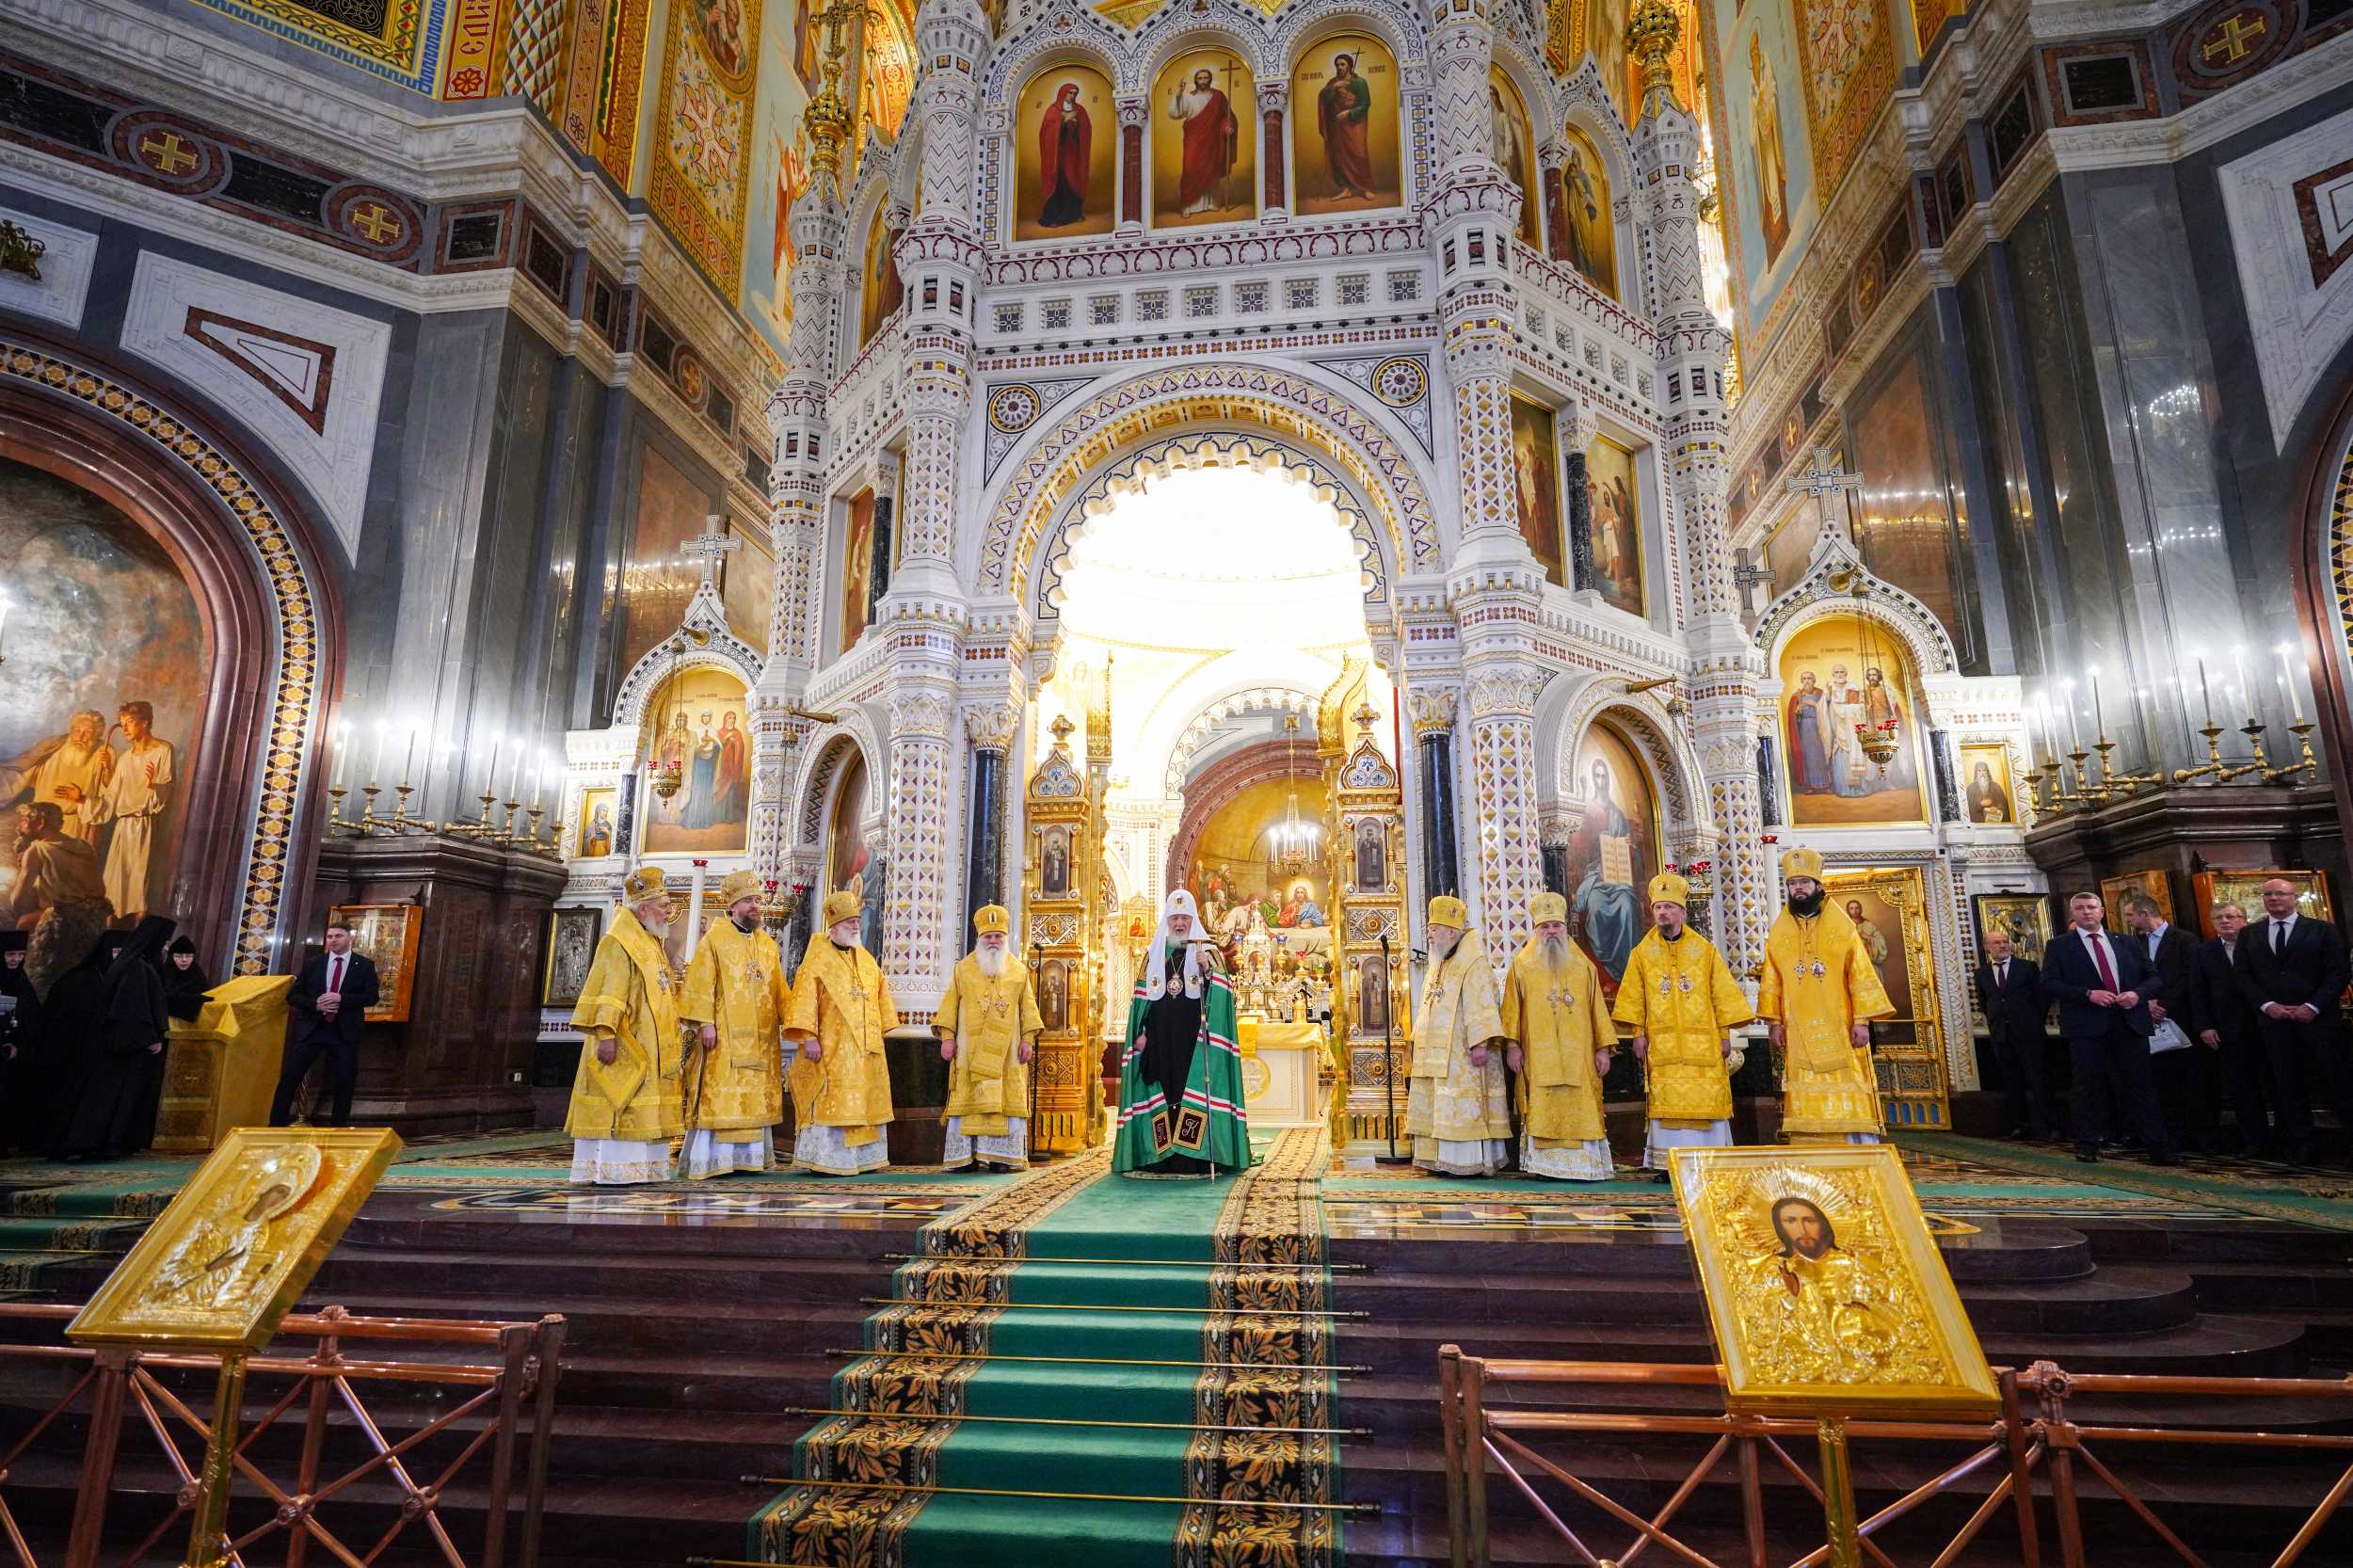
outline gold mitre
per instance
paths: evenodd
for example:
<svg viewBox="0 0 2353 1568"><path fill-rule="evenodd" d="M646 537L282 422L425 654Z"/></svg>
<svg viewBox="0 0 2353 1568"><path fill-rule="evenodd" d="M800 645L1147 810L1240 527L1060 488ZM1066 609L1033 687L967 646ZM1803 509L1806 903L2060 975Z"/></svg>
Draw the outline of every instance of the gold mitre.
<svg viewBox="0 0 2353 1568"><path fill-rule="evenodd" d="M738 870L728 874L721 882L719 888L721 906L731 909L735 904L745 898L758 897L761 891L760 879L751 870Z"/></svg>
<svg viewBox="0 0 2353 1568"><path fill-rule="evenodd" d="M1796 877L1811 878L1818 882L1822 876L1823 861L1820 853L1814 849L1801 846L1788 849L1781 858L1781 870L1785 880Z"/></svg>
<svg viewBox="0 0 2353 1568"><path fill-rule="evenodd" d="M1688 906L1690 885L1684 876L1668 871L1656 876L1648 884L1648 901L1652 904L1666 902Z"/></svg>
<svg viewBox="0 0 2353 1568"><path fill-rule="evenodd" d="M669 894L661 867L644 866L632 872L625 877L622 887L624 904L632 908L654 900L667 898Z"/></svg>
<svg viewBox="0 0 2353 1568"><path fill-rule="evenodd" d="M857 892L844 888L827 896L823 906L824 923L827 929L845 920L859 919L862 914L862 903Z"/></svg>
<svg viewBox="0 0 2353 1568"><path fill-rule="evenodd" d="M993 904L983 906L974 913L973 923L976 933L1005 935L1009 930L1009 912L1001 905Z"/></svg>
<svg viewBox="0 0 2353 1568"><path fill-rule="evenodd" d="M1537 893L1530 898L1528 908L1529 920L1534 926L1548 923L1566 923L1567 904L1564 896L1555 892L1545 891Z"/></svg>
<svg viewBox="0 0 2353 1568"><path fill-rule="evenodd" d="M1469 923L1467 908L1463 901L1451 895L1438 895L1431 900L1428 910L1427 924L1466 929Z"/></svg>

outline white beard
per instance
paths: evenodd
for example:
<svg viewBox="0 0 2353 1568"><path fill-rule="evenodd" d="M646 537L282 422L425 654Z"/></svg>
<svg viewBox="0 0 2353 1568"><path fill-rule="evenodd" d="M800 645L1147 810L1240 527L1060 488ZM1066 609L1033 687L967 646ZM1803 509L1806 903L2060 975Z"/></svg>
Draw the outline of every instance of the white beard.
<svg viewBox="0 0 2353 1568"><path fill-rule="evenodd" d="M1000 978L1006 970L1009 952L1005 948L991 949L984 945L974 950L977 966L984 976L992 979Z"/></svg>
<svg viewBox="0 0 2353 1568"><path fill-rule="evenodd" d="M861 934L858 928L852 926L846 936L840 935L838 931L829 931L828 936L836 945L847 949L862 948Z"/></svg>
<svg viewBox="0 0 2353 1568"><path fill-rule="evenodd" d="M1436 960L1443 960L1449 955L1459 942L1461 935L1459 933L1442 938L1433 934L1429 939L1432 957Z"/></svg>
<svg viewBox="0 0 2353 1568"><path fill-rule="evenodd" d="M648 934L657 938L666 937L673 921L664 920L657 922L641 919L639 923Z"/></svg>
<svg viewBox="0 0 2353 1568"><path fill-rule="evenodd" d="M1569 957L1569 945L1566 936L1542 938L1541 951L1548 968L1558 969L1566 968Z"/></svg>

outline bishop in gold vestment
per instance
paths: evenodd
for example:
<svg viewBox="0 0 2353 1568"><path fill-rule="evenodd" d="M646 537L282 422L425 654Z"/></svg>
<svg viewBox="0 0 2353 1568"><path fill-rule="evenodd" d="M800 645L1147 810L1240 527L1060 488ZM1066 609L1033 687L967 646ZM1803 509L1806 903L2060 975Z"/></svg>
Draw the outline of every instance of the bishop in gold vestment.
<svg viewBox="0 0 2353 1568"><path fill-rule="evenodd" d="M857 894L845 889L830 894L824 904L824 930L812 936L793 983L783 1032L801 1048L788 1074L796 1113L795 1167L825 1174L849 1175L888 1165L888 1125L893 1117L884 1036L900 1022L879 966L859 941L860 905Z"/></svg>
<svg viewBox="0 0 2353 1568"><path fill-rule="evenodd" d="M575 1143L570 1179L576 1183L624 1184L666 1179L674 1173L669 1142L681 1131L682 1041L673 977L660 941L671 922L670 904L660 869L644 867L624 880L624 904L599 943L571 1020L585 1035L565 1128Z"/></svg>
<svg viewBox="0 0 2353 1568"><path fill-rule="evenodd" d="M1524 1174L1571 1180L1604 1180L1612 1175L1613 1163L1603 1117L1602 1084L1616 1040L1616 1031L1603 999L1600 970L1568 937L1566 900L1558 893L1536 894L1529 904L1533 934L1513 959L1503 982L1501 1025L1510 1041L1506 1063L1514 1076L1521 1118L1520 1167Z"/></svg>
<svg viewBox="0 0 2353 1568"><path fill-rule="evenodd" d="M1819 852L1795 847L1784 856L1783 870L1788 904L1769 934L1756 1013L1771 1024L1772 1041L1785 1051L1783 1132L1792 1144L1877 1143L1883 1128L1869 1046L1868 1020L1892 1016L1895 1010L1869 953L1849 917L1825 898Z"/></svg>
<svg viewBox="0 0 2353 1568"><path fill-rule="evenodd" d="M1405 1125L1416 1167L1451 1175L1491 1176L1503 1165L1512 1130L1502 1047L1506 1044L1494 974L1462 900L1443 895L1432 900L1426 927L1432 958L1415 1024Z"/></svg>
<svg viewBox="0 0 2353 1568"><path fill-rule="evenodd" d="M688 968L680 1015L697 1029L697 1048L685 1073L685 1176L696 1178L773 1168L775 1161L771 1129L783 1118L783 1074L781 1029L790 996L776 942L757 927L760 888L752 872L737 870L720 885L728 918L711 925Z"/></svg>
<svg viewBox="0 0 2353 1568"><path fill-rule="evenodd" d="M1001 905L990 904L976 912L977 949L958 962L933 1020L944 1058L952 1063L946 1114L945 1164L952 1169L978 1163L1006 1170L1025 1169L1028 1161L1030 1073L1034 1043L1044 1027L1027 968L1008 952L1009 914Z"/></svg>
<svg viewBox="0 0 2353 1568"><path fill-rule="evenodd" d="M1728 1146L1732 1142L1728 1030L1753 1017L1753 1011L1715 947L1686 924L1689 885L1682 876L1666 872L1651 880L1649 894L1655 924L1631 953L1615 1002L1614 1018L1636 1029L1634 1053L1647 1064L1650 1122L1643 1164L1664 1173L1668 1150L1680 1146Z"/></svg>

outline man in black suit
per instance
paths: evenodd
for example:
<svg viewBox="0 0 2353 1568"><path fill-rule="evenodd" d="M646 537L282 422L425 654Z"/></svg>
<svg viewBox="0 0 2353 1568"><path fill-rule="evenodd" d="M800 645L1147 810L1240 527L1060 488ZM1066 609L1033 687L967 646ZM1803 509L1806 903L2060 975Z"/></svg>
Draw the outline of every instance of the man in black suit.
<svg viewBox="0 0 2353 1568"><path fill-rule="evenodd" d="M2154 1027L2150 1045L2153 1088L2174 1147L2213 1153L2219 1124L2219 1083L2214 1062L2189 1034L2188 994L2196 941L2190 934L2169 924L2158 904L2145 895L2134 894L2122 901L2125 919L2150 967L2151 979L2141 991Z"/></svg>
<svg viewBox="0 0 2353 1568"><path fill-rule="evenodd" d="M2189 1027L2201 1049L2217 1056L2247 1155L2260 1160L2284 1157L2287 1118L2264 1054L2255 1013L2244 994L2242 974L2246 916L2239 904L2217 904L2210 913L2217 936L2193 950L2189 989Z"/></svg>
<svg viewBox="0 0 2353 1568"><path fill-rule="evenodd" d="M2009 1137L2041 1140L2055 1135L2059 1117L2046 1064L2048 1002L2041 991L2041 968L2031 960L2012 957L2009 932L1996 928L1984 934L1984 961L1977 968L1976 981L2009 1110Z"/></svg>
<svg viewBox="0 0 2353 1568"><path fill-rule="evenodd" d="M2099 1145L2107 1133L2106 1107L2097 1090L2103 1082L2111 1089L2119 1119L2139 1135L2153 1165L2179 1164L2153 1093L2148 1043L2154 1027L2142 993L2153 981L2142 945L2110 936L2104 927L2105 904L2098 894L2085 890L2069 899L2071 929L2046 945L2041 985L2045 997L2058 1006L2060 1031L2071 1051L2075 1158L2082 1162L2097 1162Z"/></svg>
<svg viewBox="0 0 2353 1568"><path fill-rule="evenodd" d="M272 1106L271 1126L291 1126L294 1099L312 1064L322 1053L328 1058L331 1090L331 1113L327 1125L341 1127L348 1124L358 1072L358 1051L365 1010L379 1000L378 976L372 960L352 951L349 927L331 922L326 933L326 951L307 960L287 998L295 1017Z"/></svg>
<svg viewBox="0 0 2353 1568"><path fill-rule="evenodd" d="M2244 933L2239 969L2243 993L2258 1014L2258 1035L2278 1093L2283 1159L2299 1164L2308 1157L2311 1128L2309 1094L2304 1074L2305 1051L2318 1052L2342 1120L2353 1112L2338 1024L2338 1001L2349 980L2345 940L2331 923L2297 913L2295 887L2277 877L2263 885L2265 918Z"/></svg>

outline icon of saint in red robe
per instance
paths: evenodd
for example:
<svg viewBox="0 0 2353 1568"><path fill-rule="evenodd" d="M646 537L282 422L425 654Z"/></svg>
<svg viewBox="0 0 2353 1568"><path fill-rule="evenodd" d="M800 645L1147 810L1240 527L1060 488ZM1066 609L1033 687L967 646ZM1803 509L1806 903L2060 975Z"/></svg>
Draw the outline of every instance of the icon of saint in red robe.
<svg viewBox="0 0 2353 1568"><path fill-rule="evenodd" d="M1084 219L1092 133L1090 118L1079 102L1080 87L1074 83L1064 83L1042 117L1039 134L1040 172L1043 199L1037 223L1044 228L1063 227Z"/></svg>
<svg viewBox="0 0 2353 1568"><path fill-rule="evenodd" d="M1169 116L1184 124L1178 205L1181 216L1197 216L1232 204L1224 199L1223 185L1236 160L1239 127L1225 94L1212 86L1212 72L1206 68L1194 71L1190 88L1180 88L1173 97Z"/></svg>

